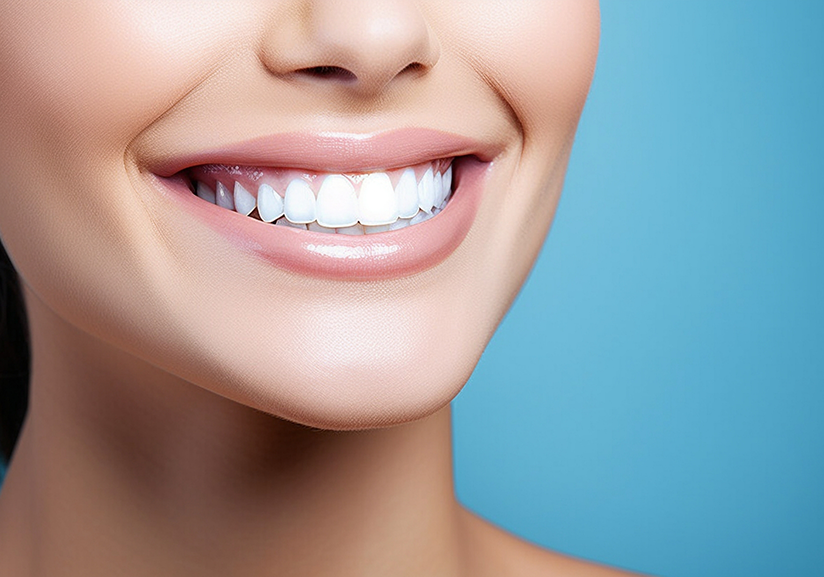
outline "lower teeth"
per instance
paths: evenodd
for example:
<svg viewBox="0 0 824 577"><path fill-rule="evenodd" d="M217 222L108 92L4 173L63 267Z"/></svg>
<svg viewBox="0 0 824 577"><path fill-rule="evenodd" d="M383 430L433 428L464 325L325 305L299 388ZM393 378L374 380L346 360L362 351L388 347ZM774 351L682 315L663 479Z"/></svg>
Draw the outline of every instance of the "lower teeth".
<svg viewBox="0 0 824 577"><path fill-rule="evenodd" d="M369 226L358 223L352 226L339 228L334 228L324 227L320 225L315 221L307 224L290 222L286 217L278 218L273 224L277 226L285 226L296 229L322 233L333 234L357 235L372 234L397 230L423 222L432 218L441 212L443 208L434 208L430 214L420 210L414 218L400 218L390 225ZM254 213L249 216L261 222L264 222Z"/></svg>

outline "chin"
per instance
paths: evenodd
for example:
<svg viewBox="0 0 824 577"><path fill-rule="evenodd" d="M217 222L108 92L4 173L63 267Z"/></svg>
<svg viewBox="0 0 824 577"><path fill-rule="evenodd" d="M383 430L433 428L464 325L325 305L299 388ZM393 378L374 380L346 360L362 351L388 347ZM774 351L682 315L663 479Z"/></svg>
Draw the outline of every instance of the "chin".
<svg viewBox="0 0 824 577"><path fill-rule="evenodd" d="M231 348L197 350L190 358L200 358L189 369L188 379L206 389L258 410L299 424L321 429L338 430L368 429L396 425L426 417L444 407L458 394L469 378L486 344L489 335L472 327L472 321L462 325L446 311L436 309L423 318L413 312L404 315L396 303L391 314L383 306L370 312L349 304L349 310L325 310L295 326L288 319L276 324L269 336L255 341L271 344L252 348L245 339L235 340Z"/></svg>
<svg viewBox="0 0 824 577"><path fill-rule="evenodd" d="M389 280L342 282L336 279L308 279L303 275L256 274L261 264L257 260L227 259L220 273L202 277L190 275L191 269L171 276L173 263L157 263L166 272L144 290L153 293L154 310L140 312L123 297L99 320L117 319L116 310L132 319L130 323L90 324L83 328L171 376L265 413L306 426L332 430L368 429L395 425L423 418L445 407L464 387L510 300L503 290L526 273L514 270L506 283L489 280L478 260L481 235L472 235L441 265L422 273ZM232 279L256 279L235 285ZM89 318L73 320L84 326ZM202 263L190 262L191 268L198 269Z"/></svg>

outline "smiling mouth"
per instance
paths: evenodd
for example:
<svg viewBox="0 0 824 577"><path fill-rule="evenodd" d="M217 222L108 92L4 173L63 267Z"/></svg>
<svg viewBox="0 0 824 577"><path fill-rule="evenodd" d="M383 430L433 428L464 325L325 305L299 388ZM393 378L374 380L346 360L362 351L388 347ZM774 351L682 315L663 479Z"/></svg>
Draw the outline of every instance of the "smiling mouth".
<svg viewBox="0 0 824 577"><path fill-rule="evenodd" d="M397 230L427 221L445 208L453 193L453 164L457 164L460 158L449 157L391 170L354 173L311 172L306 170L217 164L207 164L191 167L185 171L192 193L207 202L265 223L322 233L360 235Z"/></svg>
<svg viewBox="0 0 824 577"><path fill-rule="evenodd" d="M289 272L311 277L350 281L370 281L405 277L434 267L451 255L464 240L475 220L495 160L504 148L503 143L421 128L405 128L374 134L325 133L278 133L218 147L164 155L146 163L146 173L161 198L171 203L163 214L173 214L182 224L192 219L206 225L216 236L206 242L229 243L234 249Z"/></svg>

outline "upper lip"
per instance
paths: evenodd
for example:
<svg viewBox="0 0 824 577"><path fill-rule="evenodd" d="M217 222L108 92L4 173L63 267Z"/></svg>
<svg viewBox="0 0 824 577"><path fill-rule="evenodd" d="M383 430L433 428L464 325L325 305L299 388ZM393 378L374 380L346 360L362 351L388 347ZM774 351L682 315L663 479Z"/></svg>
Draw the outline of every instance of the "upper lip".
<svg viewBox="0 0 824 577"><path fill-rule="evenodd" d="M350 133L290 133L267 135L212 148L187 152L160 160L151 170L159 176L168 177L193 166L205 164L216 164L294 168L322 172L345 173L384 170L420 164L434 159L472 155L485 162L492 161L502 150L502 144L481 141L462 135L424 128L404 128L390 131L366 134Z"/></svg>

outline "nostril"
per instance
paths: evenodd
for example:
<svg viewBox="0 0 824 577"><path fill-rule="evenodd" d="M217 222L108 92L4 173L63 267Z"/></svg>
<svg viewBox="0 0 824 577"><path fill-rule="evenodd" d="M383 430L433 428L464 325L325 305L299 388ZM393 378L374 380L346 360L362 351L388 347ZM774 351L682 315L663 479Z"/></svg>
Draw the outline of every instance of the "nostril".
<svg viewBox="0 0 824 577"><path fill-rule="evenodd" d="M408 72L418 72L424 70L425 66L419 62L412 62L402 69L399 74L402 74Z"/></svg>
<svg viewBox="0 0 824 577"><path fill-rule="evenodd" d="M295 71L298 73L317 78L334 80L338 80L350 82L357 79L355 74L344 68L336 66L317 66L313 67L305 68Z"/></svg>

